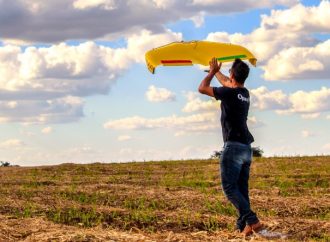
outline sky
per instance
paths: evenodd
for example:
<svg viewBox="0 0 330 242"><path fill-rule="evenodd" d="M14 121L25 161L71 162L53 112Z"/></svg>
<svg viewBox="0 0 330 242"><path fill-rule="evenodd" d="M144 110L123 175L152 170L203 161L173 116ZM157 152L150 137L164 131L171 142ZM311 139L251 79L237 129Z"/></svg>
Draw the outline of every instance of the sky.
<svg viewBox="0 0 330 242"><path fill-rule="evenodd" d="M150 49L175 41L205 40L237 44L247 47L258 59L257 67L252 67L245 86L250 90L251 104L248 121L249 128L255 139L253 146L262 148L265 156L330 155L330 1L268 0L251 1L241 0L85 0L0 0L0 160L23 166L47 165L71 162L77 163L143 161L200 158L209 158L214 151L221 150L223 143L219 119L220 115L220 102L197 93L198 85L205 76L204 67L197 66L177 67L158 67L154 76L146 68L144 54ZM224 63L221 71L228 73L229 65ZM211 86L220 86L217 81L213 80Z"/></svg>

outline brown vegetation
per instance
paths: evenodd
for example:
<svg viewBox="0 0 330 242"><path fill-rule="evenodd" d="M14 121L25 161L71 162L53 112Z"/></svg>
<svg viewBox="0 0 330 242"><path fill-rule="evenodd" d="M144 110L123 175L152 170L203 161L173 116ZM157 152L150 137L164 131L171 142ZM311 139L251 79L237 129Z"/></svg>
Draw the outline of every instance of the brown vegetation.
<svg viewBox="0 0 330 242"><path fill-rule="evenodd" d="M64 164L57 166L31 167L0 167L0 241L157 241L236 241L243 239L234 230L235 210L228 202L220 190L218 160L188 160L186 161L140 162L120 164L103 164L99 163L86 165ZM250 186L252 205L269 229L287 235L289 240L299 241L306 240L326 241L330 239L330 191L329 187L330 177L330 157L294 157L290 158L256 158L253 163ZM257 235L254 235L253 240L264 240Z"/></svg>

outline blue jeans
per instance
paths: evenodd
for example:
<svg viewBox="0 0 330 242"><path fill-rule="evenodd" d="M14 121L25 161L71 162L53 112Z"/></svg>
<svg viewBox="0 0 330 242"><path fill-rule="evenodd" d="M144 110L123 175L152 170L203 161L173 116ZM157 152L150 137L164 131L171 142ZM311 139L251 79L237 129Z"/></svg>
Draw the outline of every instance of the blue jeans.
<svg viewBox="0 0 330 242"><path fill-rule="evenodd" d="M250 166L252 158L252 150L250 145L243 144L238 142L226 142L220 158L221 179L222 185L223 190L226 196L229 200L235 207L238 210L239 216L237 220L237 230L238 228L241 232L247 224L254 224L259 221L256 215L250 208L250 202L248 188L248 183L250 170Z"/></svg>

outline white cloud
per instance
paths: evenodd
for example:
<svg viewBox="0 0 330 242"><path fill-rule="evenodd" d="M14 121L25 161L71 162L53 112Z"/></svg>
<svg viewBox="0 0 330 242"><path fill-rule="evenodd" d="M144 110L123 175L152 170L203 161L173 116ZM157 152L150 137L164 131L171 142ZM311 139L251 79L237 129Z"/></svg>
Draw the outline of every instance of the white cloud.
<svg viewBox="0 0 330 242"><path fill-rule="evenodd" d="M290 95L290 101L292 104L292 106L289 112L311 113L315 113L325 111L329 111L330 109L330 88L322 87L321 90L317 91L305 92L307 91L298 91Z"/></svg>
<svg viewBox="0 0 330 242"><path fill-rule="evenodd" d="M215 112L220 113L220 103L214 99L210 99L206 101L201 100L200 95L201 97L201 95L195 92L187 92L186 91L185 96L187 98L187 102L182 111L187 113L194 112L200 113L207 112ZM259 127L264 125L264 123L260 122L256 117L252 116L253 117L248 117L248 123L249 127L253 127L254 128ZM177 136L181 136L187 133L184 131L179 131L174 135ZM264 87L260 88L264 91L260 92L268 92L268 90L267 89L263 90ZM262 97L258 95L258 99L262 99ZM251 90L253 91L256 90L258 91L258 89ZM260 104L255 104L258 106L259 105L260 107ZM267 93L266 96L270 96ZM260 103L260 101L256 101L258 102Z"/></svg>
<svg viewBox="0 0 330 242"><path fill-rule="evenodd" d="M264 27L262 22L261 25L262 26L247 34L237 33L231 34L224 32L219 32L209 33L206 39L210 41L227 42L242 45L248 48L256 57L258 61L257 64L262 66L266 64L268 60L282 50L294 46L306 45L309 46L315 44L316 40L304 34L300 33L292 32L288 35L287 31L280 28L269 29Z"/></svg>
<svg viewBox="0 0 330 242"><path fill-rule="evenodd" d="M262 21L263 25L269 29L274 28L279 28L292 32L304 31L313 32L329 32L330 28L329 24L330 20L330 14L329 16L330 7L330 3L328 0L320 1L319 6L313 6L309 7L302 4L298 4L289 9L281 10L272 10L270 16L263 16Z"/></svg>
<svg viewBox="0 0 330 242"><path fill-rule="evenodd" d="M325 67L329 65L329 43L326 41L320 44L313 34L318 33L330 33L330 13L330 1L321 1L319 5L310 7L298 4L288 9L272 10L270 15L262 15L260 27L247 34L237 33L231 34L224 32L219 32L211 33L207 36L207 40L214 41L231 42L237 44L241 44L247 47L255 54L259 64L265 69L265 73L264 77L268 80L286 80L300 78L326 78L329 74L329 69Z"/></svg>
<svg viewBox="0 0 330 242"><path fill-rule="evenodd" d="M158 44L163 44L181 39L181 34L168 31L154 35L150 31L142 30L127 38L127 48L112 48L98 45L93 42L86 42L75 46L71 46L64 43L54 45L47 47L29 47L23 48L11 45L0 46L0 122L30 122L43 123L76 121L83 116L83 103L81 97L97 94L107 94L118 76L132 64L138 62L144 62L144 52Z"/></svg>
<svg viewBox="0 0 330 242"><path fill-rule="evenodd" d="M220 130L220 121L218 112L207 112L186 116L178 116L174 115L166 117L154 118L150 118L150 119L138 116L129 117L121 119L115 120L111 120L103 124L105 129L126 130L134 130L157 129L170 129L174 131L174 136L178 137L181 136L191 134L203 134ZM248 122L249 127L254 128L260 127L264 124L256 119L256 117L249 117Z"/></svg>
<svg viewBox="0 0 330 242"><path fill-rule="evenodd" d="M270 7L278 4L287 6L297 2L296 0L250 1L240 0L230 1L220 0L216 1L184 0L155 0L151 1L141 0L76 0L72 1L62 0L49 0L45 1L39 0L22 0L18 1L0 1L0 32L3 38L7 40L15 40L31 42L41 42L45 43L67 41L65 40L99 39L111 34L118 36L123 36L137 29L146 29L150 30L154 33L164 32L164 25L184 19L195 19L195 23L202 23L201 13L210 14L241 12L257 8L261 8Z"/></svg>
<svg viewBox="0 0 330 242"><path fill-rule="evenodd" d="M221 1L217 0L193 0L193 4L198 5L211 5L217 3L224 2L220 0Z"/></svg>
<svg viewBox="0 0 330 242"><path fill-rule="evenodd" d="M321 113L310 113L308 114L301 114L301 117L304 119L315 119L319 117Z"/></svg>
<svg viewBox="0 0 330 242"><path fill-rule="evenodd" d="M255 89L251 90L252 101L251 102L253 107L262 110L274 110L280 114L300 114L303 118L307 119L311 119L319 117L322 112L330 111L330 102L327 101L330 99L330 88L323 87L319 90L309 92L301 90L288 94L283 93L281 90L269 91L266 87L262 86L262 87Z"/></svg>
<svg viewBox="0 0 330 242"><path fill-rule="evenodd" d="M184 112L195 112L210 111L219 110L219 106L220 104L215 99L211 99L206 101L204 101L200 98L201 96L200 94L193 92L187 92L185 95L186 99L187 97L187 102L183 109L181 110Z"/></svg>
<svg viewBox="0 0 330 242"><path fill-rule="evenodd" d="M330 70L326 67L330 66L330 40L328 40L319 44L314 47L292 47L281 51L276 55L269 60L267 64L264 68L265 72L263 77L268 80L279 80L302 79L325 79L329 78Z"/></svg>
<svg viewBox="0 0 330 242"><path fill-rule="evenodd" d="M0 78L1 87L0 91L11 91L15 96L19 92L27 94L32 91L37 94L39 92L51 95L59 95L63 96L68 94L75 95L85 95L103 92L102 89L108 90L112 80L111 75L117 74L114 70L121 68L108 62L107 59L111 57L115 59L116 54L114 50L105 47L99 46L92 42L88 42L75 46L69 46L63 43L46 48L41 48L29 47L24 50L16 46L6 46L0 47L0 70L2 74Z"/></svg>
<svg viewBox="0 0 330 242"><path fill-rule="evenodd" d="M75 0L77 1L73 2L73 6L78 9L86 9L90 8L101 7L105 9L106 10L112 10L116 8L116 4L114 0Z"/></svg>
<svg viewBox="0 0 330 242"><path fill-rule="evenodd" d="M6 140L0 143L0 148L10 149L13 148L18 148L26 145L22 140L16 139L10 139Z"/></svg>
<svg viewBox="0 0 330 242"><path fill-rule="evenodd" d="M135 62L141 63L145 63L145 52L150 49L176 41L181 41L183 37L181 33L177 33L167 29L160 33L152 33L151 31L143 29L136 32L128 37L127 38L127 52L124 58L128 58Z"/></svg>
<svg viewBox="0 0 330 242"><path fill-rule="evenodd" d="M288 98L286 94L281 90L270 91L264 86L262 86L256 89L253 89L250 91L251 95L251 102L253 107L261 110L270 109L283 109L288 107Z"/></svg>
<svg viewBox="0 0 330 242"><path fill-rule="evenodd" d="M230 3L232 5L238 5L238 4L242 5L246 7L248 6L250 7L254 6L255 8L259 7L261 8L270 7L275 5L279 5L290 6L298 3L300 1L296 0L262 0L253 2L246 2L248 1L243 2L239 0L232 0ZM228 4L229 6L226 7L230 7L229 2L225 0L193 0L193 4L198 5L203 5L207 6L210 5L212 6L222 4Z"/></svg>
<svg viewBox="0 0 330 242"><path fill-rule="evenodd" d="M153 85L150 85L145 95L150 102L168 102L175 101L176 97L176 95L172 92L169 90L165 88L158 88Z"/></svg>
<svg viewBox="0 0 330 242"><path fill-rule="evenodd" d="M18 100L14 108L8 106L6 101L0 101L0 120L3 122L9 122L32 123L38 124L55 123L60 123L73 122L78 120L84 116L83 109L83 105L84 103L82 99L78 97L67 96L62 98L55 99L37 100Z"/></svg>
<svg viewBox="0 0 330 242"><path fill-rule="evenodd" d="M114 49L109 47L101 46L93 42L88 42L82 43L76 46L70 46L64 43L59 44L48 47L28 47L24 49L17 46L7 45L0 47L0 73L1 71L0 82L1 85L0 92L9 91L15 96L19 94L32 96L31 91L37 97L43 94L57 96L73 95L84 96L95 94L104 94L108 93L110 86L121 72L129 68L130 64L137 62L144 62L144 52L158 44L163 44L181 39L182 35L178 33L174 33L170 31L160 34L153 35L150 31L143 30L127 38L127 47ZM0 96L3 100L9 94Z"/></svg>
<svg viewBox="0 0 330 242"><path fill-rule="evenodd" d="M10 108L15 109L17 106L17 101L9 101L8 103L7 101L7 106Z"/></svg>
<svg viewBox="0 0 330 242"><path fill-rule="evenodd" d="M258 120L255 116L251 116L250 118L249 116L247 121L248 127L253 128L258 128L265 125L262 121Z"/></svg>
<svg viewBox="0 0 330 242"><path fill-rule="evenodd" d="M157 8L164 9L168 9L168 8L173 6L175 4L175 0L152 0L153 4L154 3Z"/></svg>
<svg viewBox="0 0 330 242"><path fill-rule="evenodd" d="M132 137L128 135L120 135L122 136L118 136L117 140L120 141L127 141L132 139Z"/></svg>
<svg viewBox="0 0 330 242"><path fill-rule="evenodd" d="M53 128L49 126L44 128L40 131L44 134L48 134L52 133L53 129Z"/></svg>
<svg viewBox="0 0 330 242"><path fill-rule="evenodd" d="M180 117L175 115L164 117L149 119L138 116L135 116L116 120L112 120L105 123L104 126L105 129L131 130L156 129L161 128L172 129L190 132L205 132L214 130L218 129L220 125L219 120L216 113L204 113L202 114L198 114L187 116Z"/></svg>
<svg viewBox="0 0 330 242"><path fill-rule="evenodd" d="M196 28L199 28L203 26L204 24L204 18L205 14L206 13L202 12L201 13L197 15L192 17L191 20L194 24Z"/></svg>
<svg viewBox="0 0 330 242"><path fill-rule="evenodd" d="M317 135L313 132L307 130L303 130L301 131L301 135L303 138L307 138L316 136Z"/></svg>

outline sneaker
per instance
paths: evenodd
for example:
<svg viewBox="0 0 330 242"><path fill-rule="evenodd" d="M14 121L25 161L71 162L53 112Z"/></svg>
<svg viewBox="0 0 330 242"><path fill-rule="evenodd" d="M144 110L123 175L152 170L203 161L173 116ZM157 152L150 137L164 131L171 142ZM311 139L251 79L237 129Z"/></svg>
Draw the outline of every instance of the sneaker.
<svg viewBox="0 0 330 242"><path fill-rule="evenodd" d="M256 233L263 229L263 225L259 222L257 222L257 223L249 225L246 225L243 231L242 230L242 235L247 236L251 235L253 232L257 232Z"/></svg>

